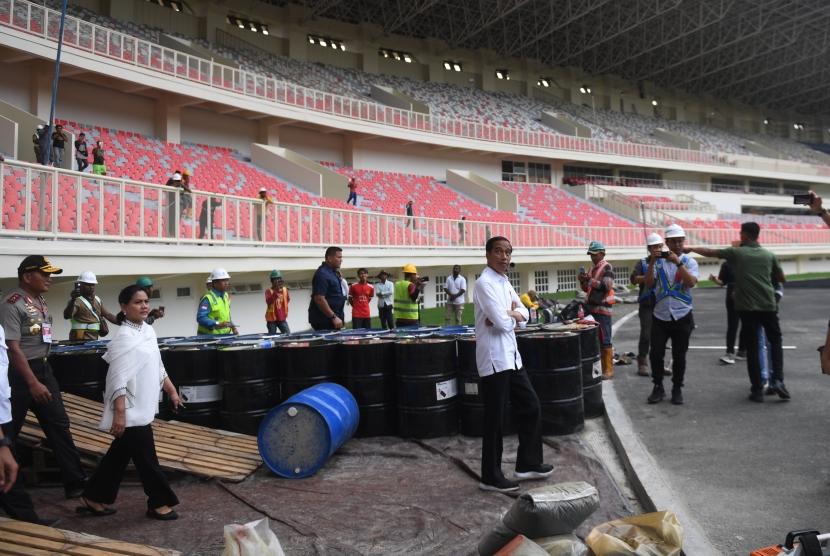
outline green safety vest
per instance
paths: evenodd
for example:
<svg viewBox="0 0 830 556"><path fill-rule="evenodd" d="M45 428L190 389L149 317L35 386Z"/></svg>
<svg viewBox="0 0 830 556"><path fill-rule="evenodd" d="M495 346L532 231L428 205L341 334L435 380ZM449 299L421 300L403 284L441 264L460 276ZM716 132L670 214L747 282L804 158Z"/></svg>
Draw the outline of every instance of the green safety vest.
<svg viewBox="0 0 830 556"><path fill-rule="evenodd" d="M74 318L70 319L71 329L72 331L79 330L89 330L97 332L100 332L101 324L101 317L95 309L95 303L101 304L100 298L97 296L94 297L94 302L92 305L84 296L80 296L76 299L80 299L89 310L98 320L98 322L92 323L84 323L76 321Z"/></svg>
<svg viewBox="0 0 830 556"><path fill-rule="evenodd" d="M219 322L231 322L230 305L230 296L225 292L221 298L216 295L212 289L200 299L200 305L202 300L207 299L210 305L211 309L208 315L212 320ZM231 334L233 330L229 327L225 328L217 328L209 329L199 324L197 330L198 334Z"/></svg>
<svg viewBox="0 0 830 556"><path fill-rule="evenodd" d="M400 280L394 283L394 311L396 319L414 320L418 320L419 316L419 307L418 303L412 301L408 291L410 283L408 280Z"/></svg>

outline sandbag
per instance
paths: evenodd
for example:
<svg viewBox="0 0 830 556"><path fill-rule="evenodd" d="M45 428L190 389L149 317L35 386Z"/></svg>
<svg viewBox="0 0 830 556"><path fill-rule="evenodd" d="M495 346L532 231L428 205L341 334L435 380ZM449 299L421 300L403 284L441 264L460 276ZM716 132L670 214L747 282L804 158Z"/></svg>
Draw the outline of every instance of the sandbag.
<svg viewBox="0 0 830 556"><path fill-rule="evenodd" d="M522 535L518 535L496 553L495 556L548 556L547 552L543 549L535 542Z"/></svg>
<svg viewBox="0 0 830 556"><path fill-rule="evenodd" d="M532 539L556 535L570 534L589 516L599 507L599 498L597 488L585 482L571 482L545 486L529 490L521 494L504 517L503 521L505 526Z"/></svg>
<svg viewBox="0 0 830 556"><path fill-rule="evenodd" d="M488 533L481 538L477 546L478 552L481 556L492 556L519 534L512 530L505 525L501 519L498 524Z"/></svg>
<svg viewBox="0 0 830 556"><path fill-rule="evenodd" d="M285 556L284 552L278 539L270 527L268 518L264 518L241 525L234 524L224 525L224 536L225 546L221 556Z"/></svg>
<svg viewBox="0 0 830 556"><path fill-rule="evenodd" d="M594 556L591 551L579 538L571 534L566 535L559 535L533 539L536 544L543 548L548 556Z"/></svg>
<svg viewBox="0 0 830 556"><path fill-rule="evenodd" d="M586 538L586 543L597 556L681 556L683 532L676 515L669 511L661 511L618 519L601 524L595 527Z"/></svg>

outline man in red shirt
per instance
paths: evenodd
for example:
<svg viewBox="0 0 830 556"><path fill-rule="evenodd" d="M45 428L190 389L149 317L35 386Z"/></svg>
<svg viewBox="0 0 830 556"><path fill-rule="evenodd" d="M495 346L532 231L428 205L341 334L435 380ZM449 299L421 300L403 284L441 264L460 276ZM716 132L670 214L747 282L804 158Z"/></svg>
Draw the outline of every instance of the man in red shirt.
<svg viewBox="0 0 830 556"><path fill-rule="evenodd" d="M370 305L370 301L374 295L374 287L367 282L368 272L365 268L358 269L358 283L352 284L349 289L348 301L352 307L352 321L354 329L363 328L371 328Z"/></svg>
<svg viewBox="0 0 830 556"><path fill-rule="evenodd" d="M347 205L350 201L355 207L357 203L356 185L356 181L354 177L350 177L347 185L349 192L347 200Z"/></svg>
<svg viewBox="0 0 830 556"><path fill-rule="evenodd" d="M288 310L288 306L290 299L288 289L284 284L283 278L280 271L275 270L270 273L270 278L272 287L265 290L265 299L267 307L265 316L266 318L267 329L269 334L276 334L278 328L282 334L290 334L290 329L287 322Z"/></svg>

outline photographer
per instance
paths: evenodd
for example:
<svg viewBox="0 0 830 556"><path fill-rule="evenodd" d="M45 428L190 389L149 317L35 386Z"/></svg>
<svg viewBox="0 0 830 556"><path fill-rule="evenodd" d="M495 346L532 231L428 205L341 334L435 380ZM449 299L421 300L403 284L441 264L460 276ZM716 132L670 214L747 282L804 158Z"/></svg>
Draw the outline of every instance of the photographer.
<svg viewBox="0 0 830 556"><path fill-rule="evenodd" d="M430 279L427 277L418 277L416 265L408 264L403 267L404 279L396 281L394 287L394 299L393 303L396 320L396 327L410 326L419 324L419 298L423 292L425 284Z"/></svg>
<svg viewBox="0 0 830 556"><path fill-rule="evenodd" d="M828 213L828 210L822 207L822 198L812 191L809 192L810 198L809 209L811 213L815 214L820 216L826 225L830 228L830 213Z"/></svg>

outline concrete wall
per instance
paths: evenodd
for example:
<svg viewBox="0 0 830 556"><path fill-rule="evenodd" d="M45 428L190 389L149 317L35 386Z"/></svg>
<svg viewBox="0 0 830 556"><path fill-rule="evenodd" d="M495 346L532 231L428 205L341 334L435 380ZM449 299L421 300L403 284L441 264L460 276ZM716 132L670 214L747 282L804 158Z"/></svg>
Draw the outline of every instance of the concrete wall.
<svg viewBox="0 0 830 556"><path fill-rule="evenodd" d="M657 138L669 144L670 145L678 148L694 150L700 150L700 143L694 141L676 133L660 128L655 128L653 134Z"/></svg>
<svg viewBox="0 0 830 556"><path fill-rule="evenodd" d="M18 147L20 139L18 132L18 123L9 118L0 115L0 152L4 157L13 158L18 158Z"/></svg>
<svg viewBox="0 0 830 556"><path fill-rule="evenodd" d="M154 132L154 115L155 99L104 88L72 79L61 79L56 114L57 118L139 133L152 136Z"/></svg>
<svg viewBox="0 0 830 556"><path fill-rule="evenodd" d="M254 143L251 147L252 153L252 161L259 166L302 188L316 195L320 195L329 198L342 199L347 185L347 178L321 165L285 148L259 144Z"/></svg>
<svg viewBox="0 0 830 556"><path fill-rule="evenodd" d="M420 102L413 98L395 89L383 86L371 85L371 97L378 102L392 107L426 114L430 113L429 107L426 103Z"/></svg>
<svg viewBox="0 0 830 556"><path fill-rule="evenodd" d="M561 114L546 111L541 113L541 122L545 125L563 134L568 135L586 138L592 138L592 132L589 127L579 124L573 120Z"/></svg>
<svg viewBox="0 0 830 556"><path fill-rule="evenodd" d="M258 128L256 121L241 118L232 114L218 114L214 112L192 107L181 108L181 141L228 147L235 149L244 154L251 154L251 143L256 140Z"/></svg>
<svg viewBox="0 0 830 556"><path fill-rule="evenodd" d="M483 178L473 172L461 170L452 170L448 169L446 175L447 184L451 187L480 202L493 208L514 212L518 211L518 202L516 194L503 188L498 185Z"/></svg>
<svg viewBox="0 0 830 556"><path fill-rule="evenodd" d="M17 124L17 126L6 126L7 130L14 130L16 133L16 141L9 138L4 142L16 142L17 146L17 158L23 161L35 163L36 162L33 148L32 135L39 124L47 123L36 116L0 100L0 116Z"/></svg>
<svg viewBox="0 0 830 556"><path fill-rule="evenodd" d="M446 179L446 168L462 168L476 173L489 181L501 181L501 158L493 155L464 154L459 152L436 148L420 144L411 144L403 145L391 141L375 140L355 142L353 154L353 166L359 168L366 168L392 172L399 172L430 176L439 180Z"/></svg>
<svg viewBox="0 0 830 556"><path fill-rule="evenodd" d="M324 134L310 129L290 126L282 126L279 133L279 145L292 150L312 160L334 162L339 164L343 163L344 136L339 133Z"/></svg>

